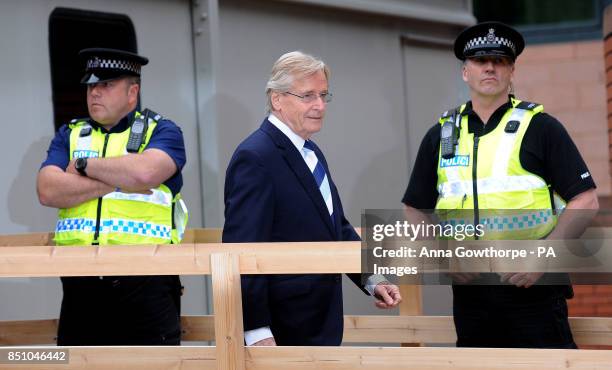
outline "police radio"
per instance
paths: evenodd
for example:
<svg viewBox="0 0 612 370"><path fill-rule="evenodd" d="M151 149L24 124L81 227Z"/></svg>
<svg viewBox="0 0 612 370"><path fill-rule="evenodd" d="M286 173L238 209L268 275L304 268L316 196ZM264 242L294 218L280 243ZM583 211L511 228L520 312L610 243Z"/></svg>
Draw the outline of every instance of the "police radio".
<svg viewBox="0 0 612 370"><path fill-rule="evenodd" d="M441 154L442 158L447 159L452 159L455 155L455 148L458 143L459 133L459 128L461 117L456 110L451 117L442 125L441 132Z"/></svg>
<svg viewBox="0 0 612 370"><path fill-rule="evenodd" d="M130 133L126 147L126 150L130 153L137 153L145 139L148 126L149 114L149 110L145 110L144 118L140 115L134 119L132 124Z"/></svg>

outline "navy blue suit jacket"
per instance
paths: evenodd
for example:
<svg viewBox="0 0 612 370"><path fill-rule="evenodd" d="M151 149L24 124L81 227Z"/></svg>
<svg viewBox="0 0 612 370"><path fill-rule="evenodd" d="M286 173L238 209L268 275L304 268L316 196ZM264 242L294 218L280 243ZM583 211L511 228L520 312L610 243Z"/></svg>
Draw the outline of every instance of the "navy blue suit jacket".
<svg viewBox="0 0 612 370"><path fill-rule="evenodd" d="M312 174L301 155L289 138L266 119L261 126L238 146L232 157L226 173L225 186L225 223L223 233L223 242L293 242L316 241L353 241L360 240L354 229L345 218L338 192L333 182L324 156L317 146L314 151L326 170L332 195L334 214L333 222ZM294 275L245 275L242 279L244 330L251 330L269 325L278 345L339 345L342 340L343 327L342 286L340 274L318 274ZM360 274L350 274L351 279L360 286Z"/></svg>

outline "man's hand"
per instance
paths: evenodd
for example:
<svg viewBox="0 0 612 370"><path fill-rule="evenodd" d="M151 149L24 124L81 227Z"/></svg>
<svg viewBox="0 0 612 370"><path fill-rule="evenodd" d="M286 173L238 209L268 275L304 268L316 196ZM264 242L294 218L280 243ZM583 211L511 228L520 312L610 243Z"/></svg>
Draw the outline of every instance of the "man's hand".
<svg viewBox="0 0 612 370"><path fill-rule="evenodd" d="M543 273L541 272L534 272L530 273L504 273L499 276L501 276L500 280L502 283L507 282L517 287L521 287L528 288L530 287L542 277Z"/></svg>
<svg viewBox="0 0 612 370"><path fill-rule="evenodd" d="M374 296L376 300L375 304L378 308L385 309L396 307L402 300L398 286L391 284L388 282L380 282L374 289Z"/></svg>
<svg viewBox="0 0 612 370"><path fill-rule="evenodd" d="M80 174L76 169L75 165L76 159L72 159L74 160L71 160L66 168L66 173L72 173L70 174L80 175Z"/></svg>
<svg viewBox="0 0 612 370"><path fill-rule="evenodd" d="M266 338L252 344L252 346L276 346L276 343L274 338L272 337L268 337L270 338Z"/></svg>
<svg viewBox="0 0 612 370"><path fill-rule="evenodd" d="M460 284L465 284L470 282L480 277L480 273L451 273L447 274L452 278L452 280Z"/></svg>

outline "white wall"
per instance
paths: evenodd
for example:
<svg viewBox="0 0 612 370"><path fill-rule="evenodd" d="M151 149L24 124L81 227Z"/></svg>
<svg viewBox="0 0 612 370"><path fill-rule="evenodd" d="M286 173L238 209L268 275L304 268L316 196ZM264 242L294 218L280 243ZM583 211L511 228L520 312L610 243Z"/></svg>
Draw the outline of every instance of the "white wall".
<svg viewBox="0 0 612 370"><path fill-rule="evenodd" d="M294 50L301 50L321 57L331 68L330 89L335 99L329 104L323 130L313 137L325 154L334 180L338 186L346 214L353 225L359 226L362 209L397 209L402 207L401 200L407 184L414 157L426 129L435 123L438 115L459 100L459 67L450 50L453 38L462 27L401 20L343 11L327 7L304 6L303 1L268 2L235 0L223 0L219 9L219 58L221 62L216 74L218 148L219 168L224 171L235 148L246 136L260 125L265 115L265 85L272 64L283 53ZM361 294L353 284L345 282L345 310L349 313L375 313L371 299ZM447 287L425 288L425 312L448 313L451 306ZM434 46L423 43L406 43L405 38L420 39L434 38ZM218 187L222 190L224 177L220 171Z"/></svg>
<svg viewBox="0 0 612 370"><path fill-rule="evenodd" d="M189 0L133 0L129 1L109 0L26 0L0 2L0 93L0 103L4 125L3 143L0 147L2 178L0 182L0 207L6 211L0 213L0 234L53 231L56 219L56 209L42 207L38 202L35 186L36 175L40 165L46 157L46 151L54 133L48 34L49 16L55 7L64 7L127 14L134 23L139 53L149 57L150 62L143 70L143 86L142 97L143 107L148 107L173 120L182 128L185 137L188 161L183 173L184 182L183 195L190 207L190 227L202 227L197 127L191 22L191 6ZM58 317L61 294L59 279L26 279L0 279L0 297L12 297L0 299L0 320L42 317ZM206 309L204 280L201 276L183 279L187 287L184 301L185 312L203 313Z"/></svg>

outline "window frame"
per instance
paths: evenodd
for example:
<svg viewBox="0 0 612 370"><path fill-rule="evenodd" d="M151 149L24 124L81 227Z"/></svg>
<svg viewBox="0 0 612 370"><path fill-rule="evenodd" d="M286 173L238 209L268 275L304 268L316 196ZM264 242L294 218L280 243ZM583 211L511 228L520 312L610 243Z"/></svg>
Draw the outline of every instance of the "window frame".
<svg viewBox="0 0 612 370"><path fill-rule="evenodd" d="M603 35L603 11L605 7L605 0L591 0L595 11L594 17L589 20L579 21L567 21L552 23L547 23L532 25L513 25L523 36L528 44L534 44L579 41L587 40L602 39Z"/></svg>

